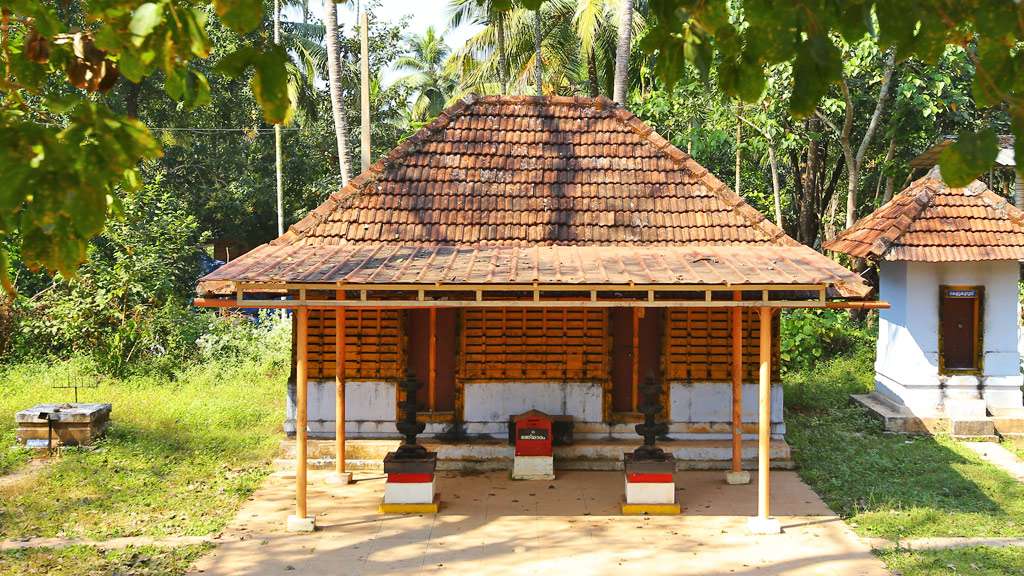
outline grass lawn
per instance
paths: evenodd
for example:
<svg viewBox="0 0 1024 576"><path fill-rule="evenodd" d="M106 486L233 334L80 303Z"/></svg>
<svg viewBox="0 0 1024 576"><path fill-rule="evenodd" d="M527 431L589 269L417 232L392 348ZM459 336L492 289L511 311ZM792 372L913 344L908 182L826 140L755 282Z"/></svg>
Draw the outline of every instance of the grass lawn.
<svg viewBox="0 0 1024 576"><path fill-rule="evenodd" d="M102 539L123 536L203 535L219 530L232 518L240 502L253 492L268 472L279 441L287 363L287 333L268 349L254 351L252 358L234 358L187 369L175 377L139 376L106 382L98 389L80 391L80 400L113 403L112 424L107 436L92 449L67 449L51 465L29 480L0 488L0 538L56 536ZM41 401L68 401L69 391L51 389L51 377L67 368L23 363L0 371L0 438L7 446L13 438L13 412ZM15 468L24 456L8 453L0 462L8 470ZM84 369L73 362L71 370Z"/></svg>
<svg viewBox="0 0 1024 576"><path fill-rule="evenodd" d="M86 546L75 546L59 549L36 549L4 552L0 553L0 576L104 576L115 574L142 576L169 576L185 574L194 561L213 546L197 545L171 548L143 547L132 547L119 550L105 551Z"/></svg>
<svg viewBox="0 0 1024 576"><path fill-rule="evenodd" d="M1024 485L948 438L887 434L861 409L849 404L848 393L870 390L872 383L870 356L864 355L855 358L839 358L822 365L812 374L796 374L786 380L788 438L802 478L811 485L836 512L842 515L859 534L893 539L932 536L1024 536Z"/></svg>
<svg viewBox="0 0 1024 576"><path fill-rule="evenodd" d="M890 550L878 553L893 573L899 576L946 576L950 575L971 576L1003 576L1024 575L1024 548L1009 547L1005 548L977 547L944 550L924 551Z"/></svg>

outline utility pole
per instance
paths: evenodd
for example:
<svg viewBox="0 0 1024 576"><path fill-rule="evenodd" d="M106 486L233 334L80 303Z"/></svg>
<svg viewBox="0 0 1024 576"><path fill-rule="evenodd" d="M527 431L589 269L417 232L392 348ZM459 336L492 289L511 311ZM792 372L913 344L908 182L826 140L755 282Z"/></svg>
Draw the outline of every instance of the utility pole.
<svg viewBox="0 0 1024 576"><path fill-rule="evenodd" d="M371 161L370 107L370 99L368 49L368 17L364 10L360 15L361 71L361 170L365 171L369 168Z"/></svg>
<svg viewBox="0 0 1024 576"><path fill-rule="evenodd" d="M277 219L278 235L284 235L283 194L283 163L282 140L282 128L280 123L275 123L274 128L275 150L275 173L276 185ZM273 32L275 45L280 45L281 41L281 0L274 0L274 11Z"/></svg>

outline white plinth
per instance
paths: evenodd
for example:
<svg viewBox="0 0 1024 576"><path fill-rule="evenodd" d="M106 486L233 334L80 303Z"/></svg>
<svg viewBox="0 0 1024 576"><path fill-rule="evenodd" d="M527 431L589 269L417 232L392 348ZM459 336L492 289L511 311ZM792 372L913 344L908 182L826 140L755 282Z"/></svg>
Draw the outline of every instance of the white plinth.
<svg viewBox="0 0 1024 576"><path fill-rule="evenodd" d="M347 485L353 483L352 473L346 472L340 474L336 472L332 472L326 476L326 482L330 484L343 485Z"/></svg>
<svg viewBox="0 0 1024 576"><path fill-rule="evenodd" d="M627 482L625 483L626 504L673 504L675 501L675 483L653 482Z"/></svg>
<svg viewBox="0 0 1024 576"><path fill-rule="evenodd" d="M435 497L435 492L434 481L429 482L405 483L389 482L385 483L384 504L428 504L433 502Z"/></svg>
<svg viewBox="0 0 1024 576"><path fill-rule="evenodd" d="M765 535L772 534L781 534L781 526L778 520L774 518L769 518L753 517L748 520L748 530L753 534Z"/></svg>
<svg viewBox="0 0 1024 576"><path fill-rule="evenodd" d="M515 456L512 475L512 479L519 480L549 480L554 479L553 462L553 456Z"/></svg>
<svg viewBox="0 0 1024 576"><path fill-rule="evenodd" d="M725 475L726 483L729 485L743 485L750 484L751 478L749 471L742 471L736 472L728 471Z"/></svg>
<svg viewBox="0 0 1024 576"><path fill-rule="evenodd" d="M287 519L287 532L313 532L315 529L315 517L313 516L300 517L295 515L289 515Z"/></svg>

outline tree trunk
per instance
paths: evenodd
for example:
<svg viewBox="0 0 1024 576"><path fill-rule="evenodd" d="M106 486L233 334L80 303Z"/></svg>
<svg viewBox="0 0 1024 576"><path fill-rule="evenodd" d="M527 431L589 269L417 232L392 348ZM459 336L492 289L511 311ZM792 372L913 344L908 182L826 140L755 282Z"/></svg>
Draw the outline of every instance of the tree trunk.
<svg viewBox="0 0 1024 576"><path fill-rule="evenodd" d="M742 124L740 119L742 114L742 104L741 102L736 105L736 116L737 118L735 134L735 183L734 190L736 194L741 195L741 166L742 154L741 150L742 138Z"/></svg>
<svg viewBox="0 0 1024 576"><path fill-rule="evenodd" d="M343 97L341 86L341 68L338 38L337 7L333 0L325 0L325 16L324 20L328 66L328 80L339 162L339 168L343 186L347 184L349 179L349 160L347 136L347 123L344 113Z"/></svg>
<svg viewBox="0 0 1024 576"><path fill-rule="evenodd" d="M284 234L283 193L283 163L282 140L282 128L280 123L276 123L274 127L275 157L275 173L276 195L277 219L277 227L279 236ZM273 9L273 32L275 45L279 45L281 40L281 0L274 0Z"/></svg>
<svg viewBox="0 0 1024 576"><path fill-rule="evenodd" d="M884 180L884 191L881 199L881 203L888 202L892 197L895 179L892 174L890 165L895 155L896 143L896 135L892 134L884 162L884 170L887 174Z"/></svg>
<svg viewBox="0 0 1024 576"><path fill-rule="evenodd" d="M596 57L595 51L592 45L588 55L587 71L588 75L588 86L589 96L593 98L599 96L599 86L597 74Z"/></svg>
<svg viewBox="0 0 1024 576"><path fill-rule="evenodd" d="M540 8L534 11L534 36L535 64L534 68L536 91L536 96L543 96L543 73L541 56L542 52L542 23L540 13Z"/></svg>
<svg viewBox="0 0 1024 576"><path fill-rule="evenodd" d="M615 68L613 90L613 98L615 102L625 106L628 81L633 11L634 0L623 0L621 10L615 59Z"/></svg>
<svg viewBox="0 0 1024 576"><path fill-rule="evenodd" d="M508 93L508 69L504 19L505 17L503 12L498 12L496 19L497 32L499 79L501 86L501 92L503 95Z"/></svg>
<svg viewBox="0 0 1024 576"><path fill-rule="evenodd" d="M820 140L815 138L808 145L805 162L800 172L801 184L800 188L801 194L798 210L798 240L805 245L814 246L817 234L818 225L817 214L818 186L817 177L820 167ZM816 117L812 117L806 121L807 131L812 133L820 130L820 122Z"/></svg>
<svg viewBox="0 0 1024 576"><path fill-rule="evenodd" d="M135 83L128 81L128 85L126 91L126 108L125 113L130 117L137 119L140 100L142 91L141 92L142 82L146 79L142 78L139 83Z"/></svg>
<svg viewBox="0 0 1024 576"><path fill-rule="evenodd" d="M774 143L770 142L768 149L769 161L771 172L775 218L776 225L784 229L784 221L782 212L781 195L781 190L778 169L778 165L774 149Z"/></svg>
<svg viewBox="0 0 1024 576"><path fill-rule="evenodd" d="M855 154L851 142L851 134L853 126L853 104L848 85L844 79L841 85L846 103L846 116L840 139L847 165L848 181L846 228L852 227L857 218L857 205L860 171L869 146L877 129L888 95L895 66L895 52L890 50L886 59L885 69L875 108L863 137Z"/></svg>

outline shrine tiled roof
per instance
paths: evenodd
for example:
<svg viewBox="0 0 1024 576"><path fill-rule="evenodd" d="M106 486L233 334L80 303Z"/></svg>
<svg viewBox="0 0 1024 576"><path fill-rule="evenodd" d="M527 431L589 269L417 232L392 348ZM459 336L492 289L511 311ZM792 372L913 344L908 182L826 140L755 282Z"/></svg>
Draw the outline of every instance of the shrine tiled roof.
<svg viewBox="0 0 1024 576"><path fill-rule="evenodd" d="M887 203L824 245L826 249L873 260L940 262L951 261L1010 260L1024 259L1024 214L1006 199L992 191L983 182L975 181L963 188L950 188L941 178L937 169L933 169L929 174L917 180Z"/></svg>
<svg viewBox="0 0 1024 576"><path fill-rule="evenodd" d="M456 286L461 285L561 285L643 286L702 285L731 286L784 284L789 285L822 285L833 288L839 297L863 297L869 290L859 276L806 246L586 246L579 245L518 247L510 246L473 247L400 245L353 243L344 245L264 245L204 277L199 292L215 292L224 281L271 285L288 283L373 286L378 285Z"/></svg>
<svg viewBox="0 0 1024 576"><path fill-rule="evenodd" d="M625 109L605 98L501 96L464 98L353 180L278 238L234 260L201 280L199 293L223 293L231 283L414 284L438 283L653 284L751 285L772 284L825 285L841 296L863 297L869 289L859 277L819 253L796 242L685 153L678 149Z"/></svg>
<svg viewBox="0 0 1024 576"><path fill-rule="evenodd" d="M273 244L343 244L353 242L481 245L614 244L792 244L796 243L684 152L679 150L624 108L605 98L484 96L459 101L296 224Z"/></svg>

